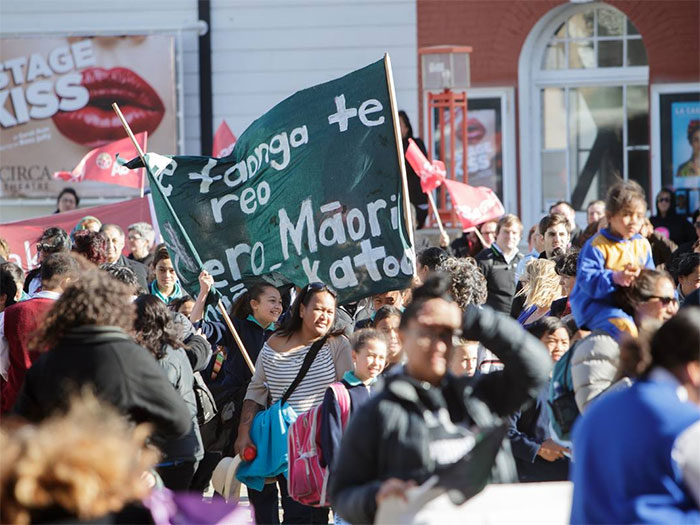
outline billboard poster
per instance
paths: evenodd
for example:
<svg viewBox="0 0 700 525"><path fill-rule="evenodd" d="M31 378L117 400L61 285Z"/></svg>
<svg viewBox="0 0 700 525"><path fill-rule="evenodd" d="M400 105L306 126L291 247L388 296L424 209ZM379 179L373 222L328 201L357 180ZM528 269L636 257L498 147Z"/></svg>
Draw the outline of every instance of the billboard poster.
<svg viewBox="0 0 700 525"><path fill-rule="evenodd" d="M672 150L672 161L674 169L674 188L692 189L700 186L700 101L693 102L675 102L671 104Z"/></svg>
<svg viewBox="0 0 700 525"><path fill-rule="evenodd" d="M0 199L55 197L65 186L73 186L81 197L119 197L139 195L139 190L97 182L87 181L74 185L53 178L53 172L71 171L91 149L125 138L125 133L110 104L117 102L134 132L148 132L148 148L165 153L176 153L177 134L174 59L174 44L172 36L145 36L89 37L2 38L0 48Z"/></svg>
<svg viewBox="0 0 700 525"><path fill-rule="evenodd" d="M468 158L467 156L468 184L474 186L484 186L493 190L503 201L502 130L501 97L489 97L487 98L474 98L468 100L467 140ZM459 182L465 180L462 171L462 110L456 109L456 178ZM437 111L433 119L433 132L435 157L439 159L440 135ZM448 127L449 113L446 109L444 117ZM445 147L446 157L449 156L449 147ZM449 158L443 160L449 166ZM449 135L446 139L449 145Z"/></svg>
<svg viewBox="0 0 700 525"><path fill-rule="evenodd" d="M658 114L660 146L661 186L673 188L676 194L676 214L683 216L691 216L700 204L700 91L684 89L661 93L658 99Z"/></svg>

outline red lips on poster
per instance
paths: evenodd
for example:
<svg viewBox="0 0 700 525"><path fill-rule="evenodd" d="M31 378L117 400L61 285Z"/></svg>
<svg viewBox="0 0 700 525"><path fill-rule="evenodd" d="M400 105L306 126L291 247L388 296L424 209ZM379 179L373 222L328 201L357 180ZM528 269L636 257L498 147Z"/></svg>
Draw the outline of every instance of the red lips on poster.
<svg viewBox="0 0 700 525"><path fill-rule="evenodd" d="M147 132L151 134L156 130L164 115L165 109L163 102L154 89L142 78L130 69L119 67L108 69L94 67L82 70L82 85L89 91L89 103L81 109L70 112L59 111L51 118L58 130L71 141L93 148L124 138L124 130L117 116L111 108L111 104L115 102L119 105L126 119L134 133Z"/></svg>

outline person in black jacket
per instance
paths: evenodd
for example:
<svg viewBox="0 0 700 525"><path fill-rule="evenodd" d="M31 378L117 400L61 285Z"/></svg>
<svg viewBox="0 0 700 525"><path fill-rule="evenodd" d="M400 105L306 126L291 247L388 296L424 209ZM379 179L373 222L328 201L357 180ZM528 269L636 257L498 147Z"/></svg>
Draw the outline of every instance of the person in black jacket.
<svg viewBox="0 0 700 525"><path fill-rule="evenodd" d="M515 215L507 214L500 218L497 224L496 239L490 248L485 249L476 256L477 264L486 278L488 292L486 304L498 311L506 314L510 313L516 286L515 275L517 266L524 256L518 251L518 245L522 236L523 225Z"/></svg>
<svg viewBox="0 0 700 525"><path fill-rule="evenodd" d="M416 173L410 163L405 162L406 173L409 197L410 202L414 206L416 213L416 220L415 229L423 229L428 213L428 196L422 190L420 182L420 178ZM419 138L413 136L413 132L411 124L406 112L402 110L399 113L399 121L401 130L404 154L409 146L409 138L413 140L421 151L427 156L427 151L424 142Z"/></svg>
<svg viewBox="0 0 700 525"><path fill-rule="evenodd" d="M684 217L676 214L676 203L675 194L670 188L663 188L658 194L656 199L657 214L649 218L655 230L662 229L668 231L668 238L679 246L689 242L694 242L697 237L693 228L689 221Z"/></svg>
<svg viewBox="0 0 700 525"><path fill-rule="evenodd" d="M67 288L49 312L34 342L35 348L52 349L42 354L28 371L13 411L31 421L38 422L48 417L56 408L65 408L71 393L84 387L93 388L97 397L111 404L136 423L147 422L155 426L154 444L161 445L168 440L178 438L191 429L191 417L185 404L154 359L131 338L136 309L131 302L131 290L102 271L89 270Z"/></svg>
<svg viewBox="0 0 700 525"><path fill-rule="evenodd" d="M541 343L522 329L515 321L486 307L468 306L462 319L459 309L449 297L450 279L438 273L428 278L425 285L415 291L413 301L407 308L401 321L400 334L407 356L405 375L398 375L388 381L385 389L354 414L343 438L330 488L332 506L343 519L355 523L369 523L373 521L379 504L390 495L402 496L408 487L425 482L438 469L456 462L472 449L477 431L502 424L502 419L536 396L546 382L551 366L551 360ZM474 378L453 376L447 372L453 334L461 325L464 337L470 340L479 340L493 350L505 365L503 370ZM514 481L516 477L515 467L507 442L503 442L492 471L492 480L501 482Z"/></svg>

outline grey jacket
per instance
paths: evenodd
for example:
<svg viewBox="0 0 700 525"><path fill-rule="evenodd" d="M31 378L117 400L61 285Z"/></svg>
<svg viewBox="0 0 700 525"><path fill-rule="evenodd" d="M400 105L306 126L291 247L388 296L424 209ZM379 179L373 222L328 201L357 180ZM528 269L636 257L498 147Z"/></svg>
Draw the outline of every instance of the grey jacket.
<svg viewBox="0 0 700 525"><path fill-rule="evenodd" d="M186 352L182 348L174 349L168 345L165 356L157 362L164 369L169 381L175 388L185 402L190 414L192 425L188 433L181 438L168 441L161 447L164 454L162 463L166 464L178 461L198 461L203 458L204 450L197 420L197 405L193 386L194 380L192 366Z"/></svg>
<svg viewBox="0 0 700 525"><path fill-rule="evenodd" d="M584 412L591 401L611 386L615 377L620 361L620 353L618 344L612 337L604 333L594 332L579 342L573 355L571 365L571 372L576 402L580 412Z"/></svg>

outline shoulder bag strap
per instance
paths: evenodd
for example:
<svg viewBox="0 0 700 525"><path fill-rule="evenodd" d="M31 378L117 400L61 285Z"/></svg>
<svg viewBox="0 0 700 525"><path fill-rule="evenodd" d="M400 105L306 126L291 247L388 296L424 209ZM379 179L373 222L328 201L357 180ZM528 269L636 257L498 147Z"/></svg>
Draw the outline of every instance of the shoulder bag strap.
<svg viewBox="0 0 700 525"><path fill-rule="evenodd" d="M281 399L281 404L284 405L297 387L301 382L310 368L316 356L327 340L327 336L314 342L307 354L297 375L284 394Z"/></svg>

